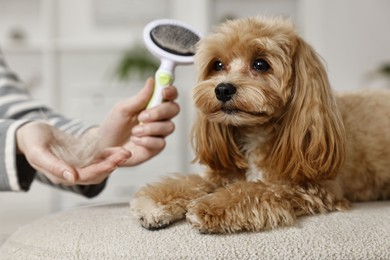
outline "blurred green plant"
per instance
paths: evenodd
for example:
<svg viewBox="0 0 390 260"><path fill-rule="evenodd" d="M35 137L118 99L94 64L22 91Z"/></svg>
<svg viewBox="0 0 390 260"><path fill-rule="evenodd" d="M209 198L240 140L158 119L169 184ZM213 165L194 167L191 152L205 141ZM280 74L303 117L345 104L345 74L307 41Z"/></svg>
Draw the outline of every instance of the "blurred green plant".
<svg viewBox="0 0 390 260"><path fill-rule="evenodd" d="M365 81L363 85L369 85L369 84L377 87L381 87L390 88L390 63L385 62L387 63L383 63L380 65L374 70L367 73L366 74L363 79Z"/></svg>
<svg viewBox="0 0 390 260"><path fill-rule="evenodd" d="M143 80L153 75L159 66L159 61L154 56L153 57L145 47L139 46L135 46L125 52L123 56L120 60L114 71L115 77L122 81L129 81L130 79L139 78Z"/></svg>
<svg viewBox="0 0 390 260"><path fill-rule="evenodd" d="M390 77L390 63L387 63L383 64L383 65L379 67L378 72L383 75L388 76Z"/></svg>

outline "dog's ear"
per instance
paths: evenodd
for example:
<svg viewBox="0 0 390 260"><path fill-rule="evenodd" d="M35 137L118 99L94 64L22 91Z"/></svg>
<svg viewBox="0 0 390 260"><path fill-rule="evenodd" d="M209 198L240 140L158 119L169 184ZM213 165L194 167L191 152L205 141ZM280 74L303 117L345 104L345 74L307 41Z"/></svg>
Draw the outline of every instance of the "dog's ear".
<svg viewBox="0 0 390 260"><path fill-rule="evenodd" d="M213 122L211 122L200 112L198 112L197 117L192 129L192 143L195 153L195 157L194 162L198 162L203 165L205 165L215 171L222 171L226 170L233 171L247 169L248 166L235 141L235 132L233 126L228 126Z"/></svg>
<svg viewBox="0 0 390 260"><path fill-rule="evenodd" d="M302 182L310 180L321 180L333 178L344 161L345 153L345 132L343 123L334 96L330 87L326 71L321 61L313 48L298 37L296 49L293 59L293 75L290 82L292 89L292 96L284 118L282 122L282 127L275 141L276 145L271 155L273 162L270 167L277 169L283 175L297 182Z"/></svg>

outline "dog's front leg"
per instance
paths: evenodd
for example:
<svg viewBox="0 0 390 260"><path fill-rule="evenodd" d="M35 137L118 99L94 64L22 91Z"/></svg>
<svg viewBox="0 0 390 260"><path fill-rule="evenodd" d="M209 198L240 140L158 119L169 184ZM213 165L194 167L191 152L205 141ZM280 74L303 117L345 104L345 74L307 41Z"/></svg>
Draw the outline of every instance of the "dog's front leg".
<svg viewBox="0 0 390 260"><path fill-rule="evenodd" d="M324 187L317 185L303 187L287 185L271 184L267 184L260 182L250 182L240 181L223 188L218 189L213 193L192 202L188 207L188 211L186 216L189 222L202 233L230 233L243 230L256 231L271 229L281 226L287 226L294 225L298 216L340 210L348 208L348 201L341 197L334 194Z"/></svg>
<svg viewBox="0 0 390 260"><path fill-rule="evenodd" d="M161 182L150 184L140 189L135 195L134 199L129 203L134 216L138 219L143 227L152 230L163 228L176 221L184 218L187 208L188 203L192 200L204 196L213 191L217 188L216 184L205 179L197 175L176 175L178 176L164 178Z"/></svg>

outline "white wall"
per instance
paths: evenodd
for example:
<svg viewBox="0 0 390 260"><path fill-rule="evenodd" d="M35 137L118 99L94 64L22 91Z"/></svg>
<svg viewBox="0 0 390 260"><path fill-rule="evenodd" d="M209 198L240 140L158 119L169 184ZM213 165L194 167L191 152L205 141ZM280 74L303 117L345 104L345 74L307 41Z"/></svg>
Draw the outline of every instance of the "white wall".
<svg viewBox="0 0 390 260"><path fill-rule="evenodd" d="M375 70L384 62L390 63L390 35L389 31L390 25L390 1L386 0L376 0L372 1L360 0L302 0L302 13L304 28L304 36L316 49L322 56L327 64L330 80L335 89L342 91L371 86L374 82L367 82L366 78L367 74Z"/></svg>

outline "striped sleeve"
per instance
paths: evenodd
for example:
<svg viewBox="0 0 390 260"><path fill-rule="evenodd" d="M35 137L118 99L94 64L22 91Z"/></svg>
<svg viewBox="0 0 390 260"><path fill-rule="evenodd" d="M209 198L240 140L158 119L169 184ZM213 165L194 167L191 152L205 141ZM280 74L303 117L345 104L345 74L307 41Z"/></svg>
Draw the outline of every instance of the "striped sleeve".
<svg viewBox="0 0 390 260"><path fill-rule="evenodd" d="M16 139L16 132L19 127L28 122L39 120L45 120L50 124L63 131L76 136L81 135L92 126L85 126L81 121L67 118L54 111L31 97L27 91L24 85L13 72L9 70L0 50L0 150L0 191L27 191L33 182L34 178L49 185L65 190L71 191L87 197L93 197L100 193L104 188L106 181L96 185L78 185L70 186L56 185L52 183L43 175L30 166L24 156L17 154Z"/></svg>

